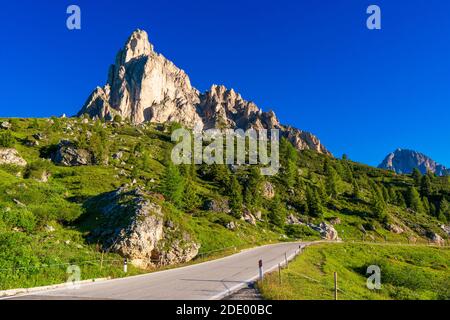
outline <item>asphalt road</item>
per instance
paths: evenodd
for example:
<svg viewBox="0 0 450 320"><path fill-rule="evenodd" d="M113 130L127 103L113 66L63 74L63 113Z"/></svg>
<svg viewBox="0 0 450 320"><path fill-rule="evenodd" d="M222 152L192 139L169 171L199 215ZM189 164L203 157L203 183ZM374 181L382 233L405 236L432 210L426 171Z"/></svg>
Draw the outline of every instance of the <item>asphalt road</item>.
<svg viewBox="0 0 450 320"><path fill-rule="evenodd" d="M132 300L206 300L221 299L252 283L259 276L258 261L262 259L264 272L274 271L280 263L285 263L285 253L289 260L293 258L301 245L306 245L310 243L302 243L282 243L254 248L223 258L199 264L149 274L110 280L101 282L84 284L77 289L71 289L66 287L14 297L10 299L41 300L95 300L99 299Z"/></svg>

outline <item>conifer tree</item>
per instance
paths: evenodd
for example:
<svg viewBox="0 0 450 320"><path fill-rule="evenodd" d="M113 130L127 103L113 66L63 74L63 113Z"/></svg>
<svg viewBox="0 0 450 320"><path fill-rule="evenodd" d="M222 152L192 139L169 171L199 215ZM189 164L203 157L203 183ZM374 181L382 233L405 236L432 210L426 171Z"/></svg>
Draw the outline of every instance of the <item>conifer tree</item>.
<svg viewBox="0 0 450 320"><path fill-rule="evenodd" d="M423 197L430 197L432 193L432 186L430 177L427 173L426 175L423 175L420 181L420 195Z"/></svg>
<svg viewBox="0 0 450 320"><path fill-rule="evenodd" d="M325 186L326 192L329 197L333 199L337 198L339 192L338 189L338 176L336 172L333 167L330 166L332 165L327 165L326 170L326 177Z"/></svg>
<svg viewBox="0 0 450 320"><path fill-rule="evenodd" d="M185 189L185 185L184 180L179 171L178 167L174 165L171 161L168 161L167 165L164 172L161 185L161 191L165 197L178 207L181 207L181 203L183 198L183 194Z"/></svg>
<svg viewBox="0 0 450 320"><path fill-rule="evenodd" d="M320 197L316 188L307 187L306 192L306 204L307 214L314 217L322 217L323 215L323 208L322 206Z"/></svg>
<svg viewBox="0 0 450 320"><path fill-rule="evenodd" d="M269 221L273 224L279 227L283 227L285 224L286 219L287 215L286 209L280 198L277 194L272 200L270 207L270 209L268 215Z"/></svg>
<svg viewBox="0 0 450 320"><path fill-rule="evenodd" d="M439 208L439 212L438 219L443 222L449 221L450 219L450 206L448 201L447 201L445 197L444 196L440 202Z"/></svg>
<svg viewBox="0 0 450 320"><path fill-rule="evenodd" d="M241 213L243 202L242 187L239 182L235 175L232 175L230 180L230 184L228 189L229 201L231 212L234 217L239 218L240 218L242 214Z"/></svg>
<svg viewBox="0 0 450 320"><path fill-rule="evenodd" d="M412 177L414 181L416 186L419 186L420 184L420 180L421 182L422 175L418 168L414 168L412 172L411 177Z"/></svg>
<svg viewBox="0 0 450 320"><path fill-rule="evenodd" d="M357 200L360 199L360 189L358 184L355 178L354 180L353 178L352 183L352 195L353 199Z"/></svg>
<svg viewBox="0 0 450 320"><path fill-rule="evenodd" d="M196 187L192 179L193 178L188 177L186 181L185 191L183 195L183 206L187 211L191 211L199 207L200 205L201 200L199 196L198 195Z"/></svg>
<svg viewBox="0 0 450 320"><path fill-rule="evenodd" d="M385 219L387 215L386 210L387 212L387 206L384 200L376 190L372 190L372 211L373 215L377 220L381 221Z"/></svg>
<svg viewBox="0 0 450 320"><path fill-rule="evenodd" d="M424 210L422 202L420 198L420 196L416 188L412 186L408 189L407 197L406 195L406 201L408 208L418 213L423 213Z"/></svg>
<svg viewBox="0 0 450 320"><path fill-rule="evenodd" d="M260 203L261 198L260 187L262 180L262 179L259 167L253 166L250 171L245 187L245 202L250 205L253 206L258 206Z"/></svg>

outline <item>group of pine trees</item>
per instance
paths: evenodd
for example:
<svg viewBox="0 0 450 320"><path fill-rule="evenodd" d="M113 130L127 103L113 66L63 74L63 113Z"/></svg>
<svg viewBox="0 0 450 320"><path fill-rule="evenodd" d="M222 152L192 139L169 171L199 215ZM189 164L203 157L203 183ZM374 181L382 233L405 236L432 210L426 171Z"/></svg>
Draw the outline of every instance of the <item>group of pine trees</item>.
<svg viewBox="0 0 450 320"><path fill-rule="evenodd" d="M308 175L304 177L299 171L299 166L303 167L304 158L300 159L298 152L287 139L282 138L280 145L280 170L278 175L270 179L277 182L280 191L271 201L263 201L260 191L261 185L266 178L261 176L259 166L251 166L242 172L234 174L227 165L196 165L175 166L168 160L161 183L161 192L174 204L179 208L191 211L199 208L202 202L198 193L197 184L199 177L203 180L215 183L220 189L220 193L228 197L231 214L237 218L241 218L243 208L266 208L270 223L282 227L286 220L288 209L291 205L298 211L314 218L323 218L325 208L332 206L334 201L350 200L370 207L368 214L379 221L386 221L389 205L408 208L414 212L432 215L444 222L450 219L450 205L446 197L439 193L434 186L435 176L430 173L423 175L416 169L411 175L413 182L410 186L405 178L402 184L394 184L392 178L379 173L373 173L375 169L354 164L344 155L341 160L324 157L314 157L315 164L307 163ZM322 161L322 167L317 166L317 160Z"/></svg>

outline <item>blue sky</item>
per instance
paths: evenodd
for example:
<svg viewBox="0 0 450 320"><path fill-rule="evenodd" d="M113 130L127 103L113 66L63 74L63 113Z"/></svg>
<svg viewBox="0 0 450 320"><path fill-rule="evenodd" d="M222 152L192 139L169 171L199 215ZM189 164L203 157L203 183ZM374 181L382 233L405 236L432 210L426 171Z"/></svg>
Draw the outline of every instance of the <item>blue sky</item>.
<svg viewBox="0 0 450 320"><path fill-rule="evenodd" d="M2 44L0 52L1 70L0 87L2 92L0 117L43 117L65 113L71 115L77 112L95 86L104 84L109 66L130 33L137 28L146 30L157 51L162 53L189 74L193 85L203 92L214 83L232 87L247 99L254 101L264 110L273 109L282 122L315 133L337 157L345 153L353 160L376 165L390 152L399 147L414 149L425 153L442 163L450 166L450 40L450 0L347 0L207 1L146 1L128 0L122 4L106 0L38 1L25 0L0 4L0 33ZM82 31L69 31L66 27L66 7L71 4L80 5L82 13ZM372 32L366 28L366 8L371 4L380 5L382 12L382 30Z"/></svg>

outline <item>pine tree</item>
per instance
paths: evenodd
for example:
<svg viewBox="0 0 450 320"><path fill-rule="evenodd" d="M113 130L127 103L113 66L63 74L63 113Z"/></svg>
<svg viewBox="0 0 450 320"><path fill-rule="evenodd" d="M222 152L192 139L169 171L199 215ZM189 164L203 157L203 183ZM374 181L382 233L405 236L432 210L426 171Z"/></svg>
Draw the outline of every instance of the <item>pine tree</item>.
<svg viewBox="0 0 450 320"><path fill-rule="evenodd" d="M281 173L281 178L288 188L293 188L297 180L298 171L297 170L298 152L294 147L287 139L283 137L280 143L280 163L282 168Z"/></svg>
<svg viewBox="0 0 450 320"><path fill-rule="evenodd" d="M200 205L201 200L199 196L198 195L196 187L191 178L187 178L186 182L185 191L183 195L183 206L187 211L191 211L199 207Z"/></svg>
<svg viewBox="0 0 450 320"><path fill-rule="evenodd" d="M338 188L338 176L336 172L333 167L332 168L329 164L326 168L326 177L325 186L326 192L329 197L333 199L337 197L339 193Z"/></svg>
<svg viewBox="0 0 450 320"><path fill-rule="evenodd" d="M357 200L360 199L360 189L358 184L356 180L357 179L353 179L352 184L352 195L353 199Z"/></svg>
<svg viewBox="0 0 450 320"><path fill-rule="evenodd" d="M261 198L260 187L262 180L262 179L259 167L253 166L250 171L245 187L245 202L250 205L253 206L258 206L260 203Z"/></svg>
<svg viewBox="0 0 450 320"><path fill-rule="evenodd" d="M389 193L387 188L383 185L382 184L381 189L383 197L383 200L387 203L391 202L390 201Z"/></svg>
<svg viewBox="0 0 450 320"><path fill-rule="evenodd" d="M228 190L228 194L230 199L229 202L232 215L237 218L240 218L242 214L241 212L243 203L242 188L242 187L239 182L235 175L232 175L230 180L230 184Z"/></svg>
<svg viewBox="0 0 450 320"><path fill-rule="evenodd" d="M424 209L423 206L419 193L416 188L411 186L408 190L407 196L406 197L406 201L408 208L418 213L423 213Z"/></svg>
<svg viewBox="0 0 450 320"><path fill-rule="evenodd" d="M307 214L314 217L323 217L323 208L321 202L320 197L316 188L307 187L306 192L306 204Z"/></svg>
<svg viewBox="0 0 450 320"><path fill-rule="evenodd" d="M431 207L429 201L427 197L423 197L422 199L422 203L423 209L425 213L430 214L431 210Z"/></svg>
<svg viewBox="0 0 450 320"><path fill-rule="evenodd" d="M422 175L418 168L414 168L412 172L411 177L412 177L414 181L416 186L419 186L420 184L420 180L421 182Z"/></svg>
<svg viewBox="0 0 450 320"><path fill-rule="evenodd" d="M397 190L395 193L395 202L399 207L406 208L407 206L405 199L405 197L402 191L401 190Z"/></svg>
<svg viewBox="0 0 450 320"><path fill-rule="evenodd" d="M426 175L423 175L420 181L420 193L422 197L430 197L432 193L432 186L430 177L427 173Z"/></svg>
<svg viewBox="0 0 450 320"><path fill-rule="evenodd" d="M272 200L270 207L269 213L268 214L268 218L271 223L279 227L283 227L285 224L286 219L287 215L286 209L281 201L279 196L277 194Z"/></svg>
<svg viewBox="0 0 450 320"><path fill-rule="evenodd" d="M183 194L185 189L185 185L184 180L179 171L178 167L174 165L171 161L168 161L168 164L165 169L161 185L161 191L165 197L178 207L181 207L181 203L183 198Z"/></svg>
<svg viewBox="0 0 450 320"><path fill-rule="evenodd" d="M380 221L384 220L386 218L387 214L387 206L385 201L383 198L381 190L376 185L372 190L372 213L375 218Z"/></svg>
<svg viewBox="0 0 450 320"><path fill-rule="evenodd" d="M393 204L398 204L397 201L397 197L396 192L393 186L389 186L388 190L389 198L389 202Z"/></svg>
<svg viewBox="0 0 450 320"><path fill-rule="evenodd" d="M448 201L447 201L445 197L444 196L440 202L439 208L439 212L438 219L443 222L450 221L450 205Z"/></svg>

